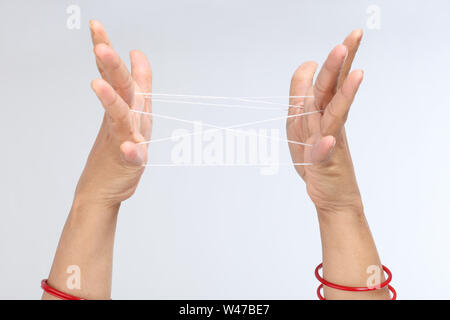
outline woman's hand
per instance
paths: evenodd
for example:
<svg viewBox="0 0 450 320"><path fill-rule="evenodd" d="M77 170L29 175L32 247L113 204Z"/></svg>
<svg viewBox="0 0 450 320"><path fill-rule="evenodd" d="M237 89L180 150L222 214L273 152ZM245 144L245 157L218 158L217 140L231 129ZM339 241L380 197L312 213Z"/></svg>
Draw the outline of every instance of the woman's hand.
<svg viewBox="0 0 450 320"><path fill-rule="evenodd" d="M292 78L290 90L290 96L314 96L314 98L290 98L290 105L296 105L303 106L303 108L290 108L289 115L293 115L316 110L323 110L323 112L304 116L287 118L287 131L288 139L307 143L313 146L305 146L294 144L289 145L292 158L294 163L310 162L314 165L306 166L296 165L296 170L306 183L308 194L320 212L335 212L344 207L360 208L362 205L346 137L344 126L349 110L363 77L363 72L359 70L348 73L362 37L362 30L355 30L345 39L344 43L337 46L332 50L320 71L314 84L313 79L317 66L316 62L306 62L299 67Z"/></svg>
<svg viewBox="0 0 450 320"><path fill-rule="evenodd" d="M142 52L135 50L130 52L131 68L131 75L121 59L112 47L105 30L100 22L94 20L90 22L91 33L97 65L102 78L92 81L92 87L105 109L105 115L99 132L77 187L75 198L83 203L90 202L114 206L128 198L134 193L147 161L147 144L138 144L150 140L152 124L152 117L129 111L133 109L147 112L151 112L151 100L135 94L135 92L151 92L152 73L149 62Z"/></svg>

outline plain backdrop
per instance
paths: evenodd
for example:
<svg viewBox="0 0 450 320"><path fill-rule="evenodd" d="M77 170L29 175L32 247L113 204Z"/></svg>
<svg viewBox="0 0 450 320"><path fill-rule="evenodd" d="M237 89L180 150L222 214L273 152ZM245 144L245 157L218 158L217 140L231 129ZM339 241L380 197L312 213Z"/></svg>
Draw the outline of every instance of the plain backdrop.
<svg viewBox="0 0 450 320"><path fill-rule="evenodd" d="M0 170L0 299L37 299L41 296L40 279L47 277L62 228L71 205L74 189L102 119L103 110L90 88L90 81L98 76L90 42L88 21L95 18L103 22L117 51L129 63L128 50L140 49L148 55L153 68L155 92L233 96L287 95L291 76L299 64L308 60L323 62L330 50L355 28L363 28L365 33L354 67L365 70L365 78L352 108L347 125L348 137L366 212L382 261L394 274L393 283L401 299L450 299L449 217L450 143L449 101L450 1L311 1L211 1L55 1L0 0L0 127L1 147ZM316 282L313 272L321 257L320 237L314 207L307 196L303 182L291 167L281 167L277 175L263 176L256 167L182 168L176 167L147 169L135 195L122 205L116 236L112 298L118 299L315 299ZM249 110L229 111L191 106L169 106L155 103L155 110L168 115L223 125L268 118L267 114ZM81 10L81 29L67 29L67 8L77 4ZM367 28L367 7L375 4L381 11L380 29ZM171 148L170 142L150 148L151 161L164 162ZM155 121L155 137L167 136L177 125L169 121ZM280 161L290 161L287 145L280 147ZM267 127L283 129L285 124L280 120Z"/></svg>

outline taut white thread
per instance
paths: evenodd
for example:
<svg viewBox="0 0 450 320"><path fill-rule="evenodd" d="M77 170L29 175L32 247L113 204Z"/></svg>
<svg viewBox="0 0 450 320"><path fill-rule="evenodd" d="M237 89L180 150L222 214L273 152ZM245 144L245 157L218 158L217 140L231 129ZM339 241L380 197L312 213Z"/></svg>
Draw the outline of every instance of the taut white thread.
<svg viewBox="0 0 450 320"><path fill-rule="evenodd" d="M262 123L279 120L297 117L304 116L311 114L319 113L323 111L321 110L317 110L315 111L307 112L299 114L280 117L262 120L244 123L239 124L228 127L225 128L227 129L233 129ZM141 142L138 144L148 144L150 143L166 141L179 138L191 136L198 134L200 134L200 132L194 132L187 134L174 136L165 138L155 139L147 141ZM216 128L216 130L210 130L210 132L214 132L222 130L226 130L221 128ZM131 111L140 113L144 113L142 111L130 110ZM306 144L303 145L307 146L311 146L312 145ZM151 113L146 113L144 114L149 114Z"/></svg>
<svg viewBox="0 0 450 320"><path fill-rule="evenodd" d="M293 105L268 101L254 100L260 97L235 97L213 96L192 95L182 94L176 94L158 93L154 93L136 92L135 95L143 95L146 97L151 97L155 96L158 97L174 97L194 99L215 99L219 100L220 99L231 100L256 103L276 105L287 107L300 108L304 107L297 105ZM261 99L280 98L288 98L290 97L277 96L279 97L261 97ZM296 98L314 98L314 96L290 96Z"/></svg>
<svg viewBox="0 0 450 320"><path fill-rule="evenodd" d="M300 96L267 96L249 97L238 97L244 99L250 98L250 99L254 98L261 99L281 99L298 98L314 98L314 96L302 95Z"/></svg>
<svg viewBox="0 0 450 320"><path fill-rule="evenodd" d="M307 146L313 146L310 144L286 139L276 138L271 137L264 135L259 135L252 132L246 132L242 130L238 130L230 128L217 126L205 123L202 123L203 125L217 129L240 133L240 134L253 135L265 138L272 140L276 140L294 144L302 145ZM166 119L187 123L191 124L195 124L197 122L178 118L169 116L161 115L153 113L147 112L131 109L130 111L141 114L144 114ZM147 144L151 142L151 140L149 141L142 142L138 144ZM308 114L321 112L320 110L316 110L318 111L309 112ZM291 117L293 116L282 117L285 118ZM305 115L306 113L300 114ZM292 115L295 116L300 116L298 115ZM173 139L173 137L170 138Z"/></svg>
<svg viewBox="0 0 450 320"><path fill-rule="evenodd" d="M188 104L193 105L212 106L230 108L240 108L247 109L268 110L277 110L275 111L284 110L288 110L288 108L283 109L281 108L260 107L256 106L236 105L224 104L211 103L201 102L183 101L181 100L168 100L152 99L152 102L164 102L171 103ZM303 106L294 106L297 108L303 108Z"/></svg>
<svg viewBox="0 0 450 320"><path fill-rule="evenodd" d="M313 163L272 163L268 162L270 163L257 163L251 164L253 163L231 164L224 163L214 164L194 164L196 163L188 164L175 164L171 163L167 164L146 164L142 166L147 167L174 167L178 166L183 167L203 167L201 166L211 167L224 166L222 167L244 166L275 166L273 165L280 166L290 166L294 165L303 166L313 165Z"/></svg>

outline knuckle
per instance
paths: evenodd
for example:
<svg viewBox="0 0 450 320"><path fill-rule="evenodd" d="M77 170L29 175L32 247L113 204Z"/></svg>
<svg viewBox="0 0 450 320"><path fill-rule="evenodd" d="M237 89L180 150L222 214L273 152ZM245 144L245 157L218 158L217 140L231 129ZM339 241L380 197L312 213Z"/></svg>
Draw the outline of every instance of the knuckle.
<svg viewBox="0 0 450 320"><path fill-rule="evenodd" d="M321 80L319 79L317 79L315 86L315 88L316 92L323 95L326 94L327 90L326 86L324 85L323 84Z"/></svg>
<svg viewBox="0 0 450 320"><path fill-rule="evenodd" d="M332 100L327 107L328 113L333 119L338 119L343 118L339 114L336 109L337 109L335 104L334 104Z"/></svg>

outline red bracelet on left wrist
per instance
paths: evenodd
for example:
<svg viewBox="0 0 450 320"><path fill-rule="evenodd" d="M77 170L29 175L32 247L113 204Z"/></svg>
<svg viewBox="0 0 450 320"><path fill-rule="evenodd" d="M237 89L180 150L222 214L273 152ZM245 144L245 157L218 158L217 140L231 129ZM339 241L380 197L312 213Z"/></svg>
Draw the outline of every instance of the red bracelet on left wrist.
<svg viewBox="0 0 450 320"><path fill-rule="evenodd" d="M87 300L82 298L74 296L71 295L60 291L50 286L47 281L49 279L45 279L41 281L41 288L47 293L62 300Z"/></svg>

